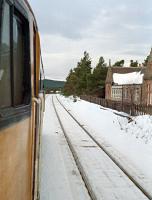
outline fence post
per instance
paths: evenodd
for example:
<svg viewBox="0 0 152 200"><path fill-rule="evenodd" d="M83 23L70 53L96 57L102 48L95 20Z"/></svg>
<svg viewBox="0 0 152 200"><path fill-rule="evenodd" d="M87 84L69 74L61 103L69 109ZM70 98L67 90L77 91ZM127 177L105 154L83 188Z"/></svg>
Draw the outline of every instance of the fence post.
<svg viewBox="0 0 152 200"><path fill-rule="evenodd" d="M119 111L125 112L133 116L142 115L147 114L152 115L152 105L135 104L133 103L119 102L110 100L97 97L95 97L87 95L80 95L80 99L93 103L98 104L96 105L101 105L101 106L109 108L118 110Z"/></svg>

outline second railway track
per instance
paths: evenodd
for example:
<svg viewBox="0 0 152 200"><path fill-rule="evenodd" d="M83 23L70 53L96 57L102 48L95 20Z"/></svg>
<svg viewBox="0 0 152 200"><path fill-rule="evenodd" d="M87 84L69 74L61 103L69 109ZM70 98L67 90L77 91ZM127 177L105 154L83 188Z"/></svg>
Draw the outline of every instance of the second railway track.
<svg viewBox="0 0 152 200"><path fill-rule="evenodd" d="M111 155L106 150L74 117L65 107L58 99L55 99L56 103L55 104L52 97L52 102L57 116L62 129L64 133L66 139L74 158L83 180L89 193L92 200L112 200L116 199L125 200L145 200L147 199L152 200L152 196L131 176L129 172L125 170L115 158ZM65 122L64 117L68 119L68 123L66 125ZM76 135L71 135L77 133L78 141L76 141ZM70 127L69 123L73 123L74 124ZM87 150L81 150L85 148ZM87 155L90 158L86 158ZM89 162L93 162L93 166L92 164ZM92 157L95 156L95 158Z"/></svg>

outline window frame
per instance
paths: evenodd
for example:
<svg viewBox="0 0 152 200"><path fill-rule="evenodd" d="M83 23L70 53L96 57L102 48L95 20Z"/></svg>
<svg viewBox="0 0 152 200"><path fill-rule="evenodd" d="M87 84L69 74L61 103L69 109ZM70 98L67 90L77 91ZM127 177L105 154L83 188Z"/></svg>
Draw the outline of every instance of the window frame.
<svg viewBox="0 0 152 200"><path fill-rule="evenodd" d="M12 0L0 0L0 12L1 14L0 19L2 19L3 11L3 9L2 11L5 2L9 4L10 8L10 32L11 52L11 66L10 64L11 72L11 89L12 93L11 98L12 102L10 107L0 108L0 129L13 123L21 120L26 117L31 115L32 96L31 83L31 75L30 56L30 28L28 16L27 12L24 9L18 2L12 2ZM26 24L26 28L28 29L26 36L26 43L24 59L23 74L26 73L27 77L26 76L27 80L26 82L28 85L27 93L29 94L29 101L17 106L14 105L14 74L13 67L14 69L13 54L13 16L17 14L15 12L19 13L19 17L21 17L21 20L25 20ZM0 40L1 38L1 26L2 20L0 20ZM22 79L25 79L25 75L24 78Z"/></svg>
<svg viewBox="0 0 152 200"><path fill-rule="evenodd" d="M10 11L9 15L10 19L9 17L9 25L10 27L9 26L10 31L9 32L10 52L10 67L9 65L10 69L10 87L11 93L10 97L11 105L3 108L0 107L0 111L3 110L4 110L11 107L12 105L12 79L11 75L12 71L12 67L11 64L12 66L11 59L11 15L12 1L10 0L0 0L0 4L1 2L0 7L1 11L1 15L0 18L1 16L0 25L0 43L2 39L2 27L3 23L2 19L3 21L4 11L4 4L7 3L9 7L9 13ZM1 112L0 114L1 116Z"/></svg>

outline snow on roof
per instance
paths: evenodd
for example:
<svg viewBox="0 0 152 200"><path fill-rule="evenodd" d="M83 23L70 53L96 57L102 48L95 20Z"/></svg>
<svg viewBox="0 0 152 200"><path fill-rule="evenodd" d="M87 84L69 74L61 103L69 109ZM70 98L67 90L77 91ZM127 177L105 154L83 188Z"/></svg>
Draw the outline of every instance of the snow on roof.
<svg viewBox="0 0 152 200"><path fill-rule="evenodd" d="M113 76L113 82L116 84L120 85L135 84L142 84L143 82L143 78L144 74L140 72L134 72L130 73L126 73L124 74L114 73Z"/></svg>

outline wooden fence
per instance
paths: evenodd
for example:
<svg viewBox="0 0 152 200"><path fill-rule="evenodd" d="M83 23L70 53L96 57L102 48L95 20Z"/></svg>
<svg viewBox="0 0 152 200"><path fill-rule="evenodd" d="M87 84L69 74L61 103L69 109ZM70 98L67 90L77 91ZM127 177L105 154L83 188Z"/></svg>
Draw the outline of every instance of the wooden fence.
<svg viewBox="0 0 152 200"><path fill-rule="evenodd" d="M117 101L108 100L104 99L91 96L83 95L79 97L81 98L81 99L86 101L94 103L100 105L104 107L110 108L118 111L127 113L132 116L144 115L147 114L152 115L152 105L141 105L133 104L125 102Z"/></svg>

